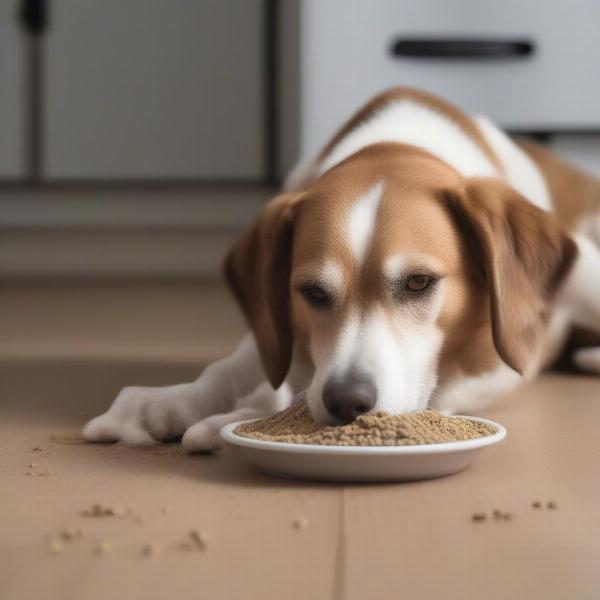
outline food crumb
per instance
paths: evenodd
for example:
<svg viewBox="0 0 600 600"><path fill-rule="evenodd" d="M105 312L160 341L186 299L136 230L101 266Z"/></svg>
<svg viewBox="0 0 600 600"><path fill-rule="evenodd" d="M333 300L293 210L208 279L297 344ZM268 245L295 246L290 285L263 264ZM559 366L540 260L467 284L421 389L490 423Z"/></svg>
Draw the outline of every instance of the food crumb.
<svg viewBox="0 0 600 600"><path fill-rule="evenodd" d="M160 545L156 542L149 542L143 546L142 551L142 556L147 557L153 557L157 556L161 554L161 549Z"/></svg>
<svg viewBox="0 0 600 600"><path fill-rule="evenodd" d="M558 507L556 503L552 501L548 501L546 506L548 510L549 509L557 509Z"/></svg>
<svg viewBox="0 0 600 600"><path fill-rule="evenodd" d="M60 540L54 539L49 542L49 549L51 553L56 554L57 554L61 553L63 549L63 545Z"/></svg>
<svg viewBox="0 0 600 600"><path fill-rule="evenodd" d="M113 543L109 540L103 540L94 547L94 553L99 556L103 556L109 553L113 548Z"/></svg>
<svg viewBox="0 0 600 600"><path fill-rule="evenodd" d="M206 548L208 539L205 533L197 530L192 530L188 533L190 538L196 547L200 550L205 550Z"/></svg>
<svg viewBox="0 0 600 600"><path fill-rule="evenodd" d="M293 521L293 527L299 530L303 530L307 528L309 525L309 519L306 517L299 517Z"/></svg>
<svg viewBox="0 0 600 600"><path fill-rule="evenodd" d="M122 516L126 514L126 511L124 507L120 505L111 506L107 506L99 504L94 504L88 508L81 511L81 516L92 517L119 516Z"/></svg>
<svg viewBox="0 0 600 600"><path fill-rule="evenodd" d="M539 501L534 501L532 504L532 508L537 509L541 509L542 507L542 503Z"/></svg>
<svg viewBox="0 0 600 600"><path fill-rule="evenodd" d="M42 452L47 450L47 447L39 446L35 446L37 447L33 447L32 450L34 452Z"/></svg>
<svg viewBox="0 0 600 600"><path fill-rule="evenodd" d="M474 522L481 522L486 521L487 517L486 513L482 512L480 513L473 513L471 520Z"/></svg>
<svg viewBox="0 0 600 600"><path fill-rule="evenodd" d="M38 466L37 463L33 462L29 464L29 468L36 468Z"/></svg>
<svg viewBox="0 0 600 600"><path fill-rule="evenodd" d="M83 537L83 530L80 528L76 528L66 528L60 531L59 534L62 540L66 542L70 542Z"/></svg>
<svg viewBox="0 0 600 600"><path fill-rule="evenodd" d="M493 518L496 520L508 520L512 519L512 514L508 512L504 512L497 509L495 509L492 514L493 514Z"/></svg>

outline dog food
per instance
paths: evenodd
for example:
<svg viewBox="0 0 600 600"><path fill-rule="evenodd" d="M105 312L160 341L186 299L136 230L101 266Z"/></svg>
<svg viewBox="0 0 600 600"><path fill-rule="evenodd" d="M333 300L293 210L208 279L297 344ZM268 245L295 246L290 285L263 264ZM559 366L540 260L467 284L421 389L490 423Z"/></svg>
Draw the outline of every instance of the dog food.
<svg viewBox="0 0 600 600"><path fill-rule="evenodd" d="M251 422L239 425L234 432L239 435L260 440L301 444L349 446L401 446L429 444L474 439L493 434L496 430L493 426L456 417L448 417L432 410L394 416L384 413L360 416L352 423L340 426L321 426L312 419L306 403L299 403L274 415Z"/></svg>
<svg viewBox="0 0 600 600"><path fill-rule="evenodd" d="M98 504L93 504L90 508L82 510L81 513L82 516L91 517L121 516L125 515L127 511L124 507L120 505L110 506L106 506Z"/></svg>
<svg viewBox="0 0 600 600"><path fill-rule="evenodd" d="M296 519L292 522L294 529L303 530L309 527L309 519L306 517L300 517Z"/></svg>

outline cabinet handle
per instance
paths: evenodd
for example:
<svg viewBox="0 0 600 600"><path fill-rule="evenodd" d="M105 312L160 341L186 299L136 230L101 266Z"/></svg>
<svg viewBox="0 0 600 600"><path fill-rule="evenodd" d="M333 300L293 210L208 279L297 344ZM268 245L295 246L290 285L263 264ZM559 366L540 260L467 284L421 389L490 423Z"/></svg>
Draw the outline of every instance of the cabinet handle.
<svg viewBox="0 0 600 600"><path fill-rule="evenodd" d="M22 27L28 34L36 36L43 34L46 30L48 25L48 4L47 0L21 0L19 8L19 17Z"/></svg>
<svg viewBox="0 0 600 600"><path fill-rule="evenodd" d="M532 55L536 49L533 41L522 39L507 40L499 39L486 39L464 38L460 39L442 38L408 38L404 37L398 39L392 44L391 52L394 57L405 58L448 59L489 60L500 60L524 58Z"/></svg>

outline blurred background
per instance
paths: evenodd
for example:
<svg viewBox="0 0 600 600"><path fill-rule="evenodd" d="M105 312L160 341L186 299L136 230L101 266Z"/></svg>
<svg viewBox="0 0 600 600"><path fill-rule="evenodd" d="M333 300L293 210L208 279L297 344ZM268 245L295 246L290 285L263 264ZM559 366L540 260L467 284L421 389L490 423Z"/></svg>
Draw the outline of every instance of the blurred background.
<svg viewBox="0 0 600 600"><path fill-rule="evenodd" d="M244 327L220 282L220 263L227 248L276 190L283 176L299 157L311 157L349 115L375 93L393 85L416 86L439 94L469 111L487 114L511 132L536 137L590 171L600 172L600 80L598 74L600 3L590 0L176 0L0 0L0 276L3 280L0 340L11 356L118 356L209 359L229 349Z"/></svg>

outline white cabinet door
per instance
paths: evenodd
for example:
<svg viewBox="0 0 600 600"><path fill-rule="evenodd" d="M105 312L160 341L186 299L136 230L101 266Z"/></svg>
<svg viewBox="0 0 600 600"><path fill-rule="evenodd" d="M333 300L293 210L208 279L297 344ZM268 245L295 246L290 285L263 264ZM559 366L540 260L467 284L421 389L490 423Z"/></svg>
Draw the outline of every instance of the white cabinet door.
<svg viewBox="0 0 600 600"><path fill-rule="evenodd" d="M43 170L46 179L127 178L260 178L263 174L263 2L258 0L56 0L51 4L50 25L46 38L45 73Z"/></svg>
<svg viewBox="0 0 600 600"><path fill-rule="evenodd" d="M303 0L301 29L302 115L302 145L305 155L316 151L345 119L371 96L392 85L406 85L432 91L468 110L488 115L507 128L525 130L575 130L600 128L600 80L598 69L598 25L600 21L600 1L590 0ZM502 60L478 60L466 58L451 60L430 57L394 56L390 50L396 41L416 40L458 40L527 41L534 45L532 53L504 55Z"/></svg>
<svg viewBox="0 0 600 600"><path fill-rule="evenodd" d="M25 91L24 44L24 35L21 30L17 15L17 7L16 2L8 0L0 0L0 178L7 179L18 178L25 174L26 149L25 144L25 106L24 95Z"/></svg>

